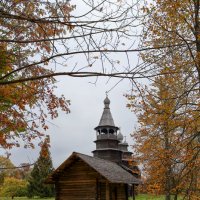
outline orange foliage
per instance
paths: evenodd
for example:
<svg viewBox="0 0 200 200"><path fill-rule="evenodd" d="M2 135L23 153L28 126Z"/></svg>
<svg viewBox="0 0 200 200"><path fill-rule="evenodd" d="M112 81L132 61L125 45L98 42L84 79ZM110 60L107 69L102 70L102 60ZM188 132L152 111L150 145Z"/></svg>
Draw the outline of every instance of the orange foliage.
<svg viewBox="0 0 200 200"><path fill-rule="evenodd" d="M198 91L186 96L182 95L187 87L193 83L187 82L183 86L184 76L182 73L172 73L173 69L163 67L163 71L168 71L169 73L155 79L150 88L140 86L140 92L136 91L134 96L127 95L129 102L128 106L137 114L139 125L135 130L132 136L136 141L134 148L137 154L137 156L143 166L144 174L146 181L147 192L157 194L161 194L165 193L174 194L182 192L193 191L194 193L197 189L195 184L199 181L193 176L199 176L199 168L200 164L199 153L199 145L197 135L197 130L200 125L200 117L199 112L195 112L199 109ZM192 106L187 105L189 101Z"/></svg>
<svg viewBox="0 0 200 200"><path fill-rule="evenodd" d="M48 116L53 119L58 116L58 108L67 113L69 112L69 101L64 98L64 96L59 97L54 94L55 88L55 78L40 79L35 81L20 82L13 84L1 84L1 81L5 82L20 79L24 79L28 77L36 77L42 75L47 75L53 71L49 68L45 68L39 64L33 64L36 57L44 57L54 51L51 39L72 29L72 26L63 26L62 23L68 23L71 12L73 8L69 3L59 1L59 8L54 4L50 2L35 1L11 0L1 1L1 14L2 16L0 20L1 31L0 56L0 146L4 148L11 148L14 146L20 146L20 140L24 141L24 147L34 147L32 141L36 138L40 138L44 136L44 131L48 129L48 125L45 123ZM62 9L62 21L57 22ZM7 43L3 42L4 39L11 41ZM44 63L48 65L48 60Z"/></svg>
<svg viewBox="0 0 200 200"><path fill-rule="evenodd" d="M141 161L144 166L144 171L150 190L161 192L168 195L180 192L193 199L199 195L199 173L200 169L199 148L200 126L200 116L199 112L200 106L200 95L199 91L200 71L200 37L199 14L200 8L199 1L178 0L174 1L168 0L154 0L156 1L146 3L143 10L147 17L144 18L143 44L146 48L150 47L149 51L140 54L146 67L145 72L149 73L151 86L147 87L138 86L139 91L133 91L137 94L128 96L129 102L128 106L137 114L139 125L136 129L133 135L137 142L135 148Z"/></svg>
<svg viewBox="0 0 200 200"><path fill-rule="evenodd" d="M68 113L69 111L68 107L69 103L63 96L59 97L53 94L55 89L50 85L54 83L54 79L50 79L46 80L44 79L32 82L12 84L13 85L6 85L0 86L0 145L4 148L9 148L20 145L20 138L25 142L25 147L33 147L32 140L37 137L41 138L44 134L38 128L42 127L44 131L48 129L46 122L47 115L43 109L45 104L48 112L52 119L56 118L58 115L57 111L60 107L64 111ZM7 51L5 44L4 46L1 46L0 61L1 67L1 74L3 74L7 71L13 69L11 61L10 56ZM28 71L28 73L42 73L43 69L38 67Z"/></svg>

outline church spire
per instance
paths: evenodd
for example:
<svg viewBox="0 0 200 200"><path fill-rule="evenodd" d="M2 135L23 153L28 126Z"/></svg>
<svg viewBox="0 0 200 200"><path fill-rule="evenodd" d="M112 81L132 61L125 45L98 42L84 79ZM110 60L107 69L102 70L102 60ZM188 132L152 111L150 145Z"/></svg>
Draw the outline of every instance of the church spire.
<svg viewBox="0 0 200 200"><path fill-rule="evenodd" d="M106 126L110 126L115 127L114 121L111 113L109 105L110 105L110 101L106 93L106 97L104 101L104 108L100 121L98 126L102 126L100 127Z"/></svg>
<svg viewBox="0 0 200 200"><path fill-rule="evenodd" d="M96 143L96 150L93 151L94 157L96 157L108 160L115 162L121 162L122 156L122 152L118 147L119 142L120 142L117 137L117 133L119 129L119 128L115 126L114 122L110 109L109 104L110 106L110 101L107 95L104 101L104 108L99 124L95 129L96 130L97 138L94 142Z"/></svg>

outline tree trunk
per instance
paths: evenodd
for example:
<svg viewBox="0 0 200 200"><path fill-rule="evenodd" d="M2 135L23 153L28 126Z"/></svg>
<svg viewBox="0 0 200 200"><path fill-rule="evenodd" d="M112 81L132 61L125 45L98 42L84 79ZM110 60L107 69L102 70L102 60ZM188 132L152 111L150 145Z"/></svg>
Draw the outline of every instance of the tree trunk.
<svg viewBox="0 0 200 200"><path fill-rule="evenodd" d="M133 183L132 188L132 199L135 200L135 187Z"/></svg>
<svg viewBox="0 0 200 200"><path fill-rule="evenodd" d="M196 56L197 54L196 66L198 74L198 78L200 82L200 42L199 35L200 31L199 16L200 2L199 0L195 0L197 1L194 1L194 15L195 13L194 18L195 19L194 22L195 36L196 42L195 40L196 44L196 51L197 49ZM200 87L199 89L199 94L200 92Z"/></svg>
<svg viewBox="0 0 200 200"><path fill-rule="evenodd" d="M166 174L166 178L165 193L165 200L171 200L170 189L171 191L170 178L169 170L167 170Z"/></svg>
<svg viewBox="0 0 200 200"><path fill-rule="evenodd" d="M170 193L168 192L166 192L165 196L165 200L170 200L171 198Z"/></svg>
<svg viewBox="0 0 200 200"><path fill-rule="evenodd" d="M170 200L171 198L170 194L171 190L171 166L169 153L170 145L168 131L169 130L165 130L164 136L165 142L166 158L165 156L166 162L166 164L165 168L166 166L165 177L165 200ZM167 124L166 127L168 127Z"/></svg>
<svg viewBox="0 0 200 200"><path fill-rule="evenodd" d="M178 195L177 192L174 196L174 200L177 200L178 199Z"/></svg>

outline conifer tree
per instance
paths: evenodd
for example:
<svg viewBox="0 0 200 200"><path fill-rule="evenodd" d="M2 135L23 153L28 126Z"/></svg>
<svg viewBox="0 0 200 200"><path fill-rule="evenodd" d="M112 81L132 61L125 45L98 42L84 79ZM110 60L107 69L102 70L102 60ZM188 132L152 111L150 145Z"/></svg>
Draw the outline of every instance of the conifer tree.
<svg viewBox="0 0 200 200"><path fill-rule="evenodd" d="M50 197L54 195L54 187L50 185L46 185L44 182L48 175L53 171L53 167L52 160L50 154L48 142L47 138L42 144L40 154L38 159L34 166L29 178L28 183L29 181L28 188L28 196L30 197L34 196L45 197Z"/></svg>

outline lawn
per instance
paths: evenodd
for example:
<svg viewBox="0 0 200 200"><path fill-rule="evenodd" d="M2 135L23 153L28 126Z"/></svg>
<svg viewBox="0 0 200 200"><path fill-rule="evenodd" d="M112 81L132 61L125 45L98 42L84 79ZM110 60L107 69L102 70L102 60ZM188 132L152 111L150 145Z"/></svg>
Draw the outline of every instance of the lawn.
<svg viewBox="0 0 200 200"><path fill-rule="evenodd" d="M14 197L14 200L55 200L55 198L34 198L20 197ZM0 197L0 200L12 200L12 198L10 197Z"/></svg>
<svg viewBox="0 0 200 200"><path fill-rule="evenodd" d="M150 195L137 195L136 198L136 200L164 200L165 199L164 196L158 195L160 196ZM132 200L131 198L130 200Z"/></svg>
<svg viewBox="0 0 200 200"><path fill-rule="evenodd" d="M162 195L156 196L158 195L152 195L140 194L142 195L137 195L136 198L136 200L165 200L165 197ZM181 198L178 198L178 200L181 200ZM131 200L132 200L132 198L128 199Z"/></svg>
<svg viewBox="0 0 200 200"><path fill-rule="evenodd" d="M146 195L137 195L136 198L136 200L165 200L164 196L160 196ZM14 200L54 200L54 198L46 198L40 199L42 198L35 198L33 199L29 198L31 199L24 197L15 197ZM11 196L10 198L8 197L0 197L0 200L11 200ZM129 200L132 200L132 198L129 198ZM181 200L180 197L179 200Z"/></svg>

